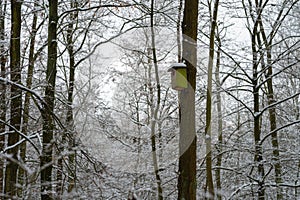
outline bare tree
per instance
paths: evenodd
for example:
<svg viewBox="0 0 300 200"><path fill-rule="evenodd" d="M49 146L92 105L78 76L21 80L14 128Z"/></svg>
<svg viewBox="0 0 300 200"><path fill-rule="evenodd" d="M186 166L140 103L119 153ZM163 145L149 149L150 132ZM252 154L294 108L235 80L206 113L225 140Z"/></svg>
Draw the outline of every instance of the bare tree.
<svg viewBox="0 0 300 200"><path fill-rule="evenodd" d="M217 152L217 156L216 168L217 166L216 173L216 180L217 196L219 200L223 199L222 198L221 191L221 184L222 182L221 177L222 155L223 135L223 120L222 107L221 88L222 87L220 78L221 52L221 42L220 33L219 31L216 37L216 38L218 46L217 53L216 65L215 74L215 78L217 90L216 94L217 102L217 109L218 129L218 137Z"/></svg>
<svg viewBox="0 0 300 200"><path fill-rule="evenodd" d="M206 126L205 131L206 137L205 135L206 145L206 177L207 181L206 181L208 189L209 194L208 198L210 199L214 199L214 189L212 171L212 156L211 139L212 137L211 130L212 100L212 75L214 58L214 54L215 48L214 49L215 39L215 31L217 24L217 18L219 1L215 0L214 4L214 8L212 17L210 33L209 53L209 57L207 81L207 89L206 96L207 94L206 109Z"/></svg>
<svg viewBox="0 0 300 200"><path fill-rule="evenodd" d="M11 101L10 112L10 133L8 136L8 140L7 145L11 148L6 152L12 157L7 162L5 174L5 194L11 198L15 198L17 190L17 185L16 187L17 179L18 164L17 161L19 160L18 155L18 147L16 144L19 140L19 136L18 132L21 128L22 108L22 90L18 87L12 85L10 92ZM21 7L22 3L21 1L13 0L11 3L11 9L12 13L11 20L11 27L10 63L10 78L12 82L19 84L21 83L21 77L20 54L20 47L21 25Z"/></svg>
<svg viewBox="0 0 300 200"><path fill-rule="evenodd" d="M6 105L6 85L4 84L0 84L0 93L1 91L0 98L0 119L5 122L6 120L6 110L7 112ZM1 1L0 4L0 40L4 42L5 38L5 21L6 9L7 1ZM6 70L7 56L6 49L4 44L0 44L0 58L1 74L1 78L6 78ZM2 194L4 190L3 185L4 187L4 159L0 158L0 194ZM0 151L4 151L5 137L4 135L5 131L5 125L4 123L0 123Z"/></svg>
<svg viewBox="0 0 300 200"><path fill-rule="evenodd" d="M41 199L44 200L52 199L52 177L53 161L52 157L53 139L53 135L55 127L53 116L55 97L56 70L57 54L57 26L58 16L57 12L58 8L57 0L49 0L49 13L48 36L48 57L47 61L46 82L45 96L44 99L46 104L44 106L44 110L42 114L43 122L43 148L40 165L41 169Z"/></svg>
<svg viewBox="0 0 300 200"><path fill-rule="evenodd" d="M158 118L158 112L160 108L161 98L160 80L158 72L158 64L156 52L156 47L154 23L154 0L151 0L150 22L151 30L151 48L152 52L153 62L155 73L156 86L157 98L155 105L151 105L151 139L152 155L153 159L154 171L156 179L158 194L158 199L161 200L163 199L163 193L161 179L159 173L159 166L157 157L156 136L156 126ZM153 101L152 104L154 103Z"/></svg>
<svg viewBox="0 0 300 200"><path fill-rule="evenodd" d="M73 36L75 29L74 25L76 22L78 16L77 12L70 14L70 23L68 24L67 35L67 48L69 56L69 76L68 95L67 99L68 105L67 111L66 122L68 127L67 128L70 134L68 140L68 145L70 153L69 157L68 178L68 192L70 192L74 189L76 182L76 155L75 151L76 143L76 139L73 114L73 109L72 105L73 105L75 78L75 68L76 70L75 62L74 41ZM78 6L78 2L76 1L72 1L71 4L71 9L77 8Z"/></svg>
<svg viewBox="0 0 300 200"><path fill-rule="evenodd" d="M193 0L189 1L185 1L183 17L182 28L182 33L183 37L182 46L183 52L182 54L183 60L186 64L187 68L187 74L188 88L183 90L179 93L180 115L179 113L180 118L179 121L180 125L179 154L179 165L178 188L178 199L189 199L193 200L196 199L196 146L195 116L195 100L196 78L197 52L197 43L198 17L198 0Z"/></svg>

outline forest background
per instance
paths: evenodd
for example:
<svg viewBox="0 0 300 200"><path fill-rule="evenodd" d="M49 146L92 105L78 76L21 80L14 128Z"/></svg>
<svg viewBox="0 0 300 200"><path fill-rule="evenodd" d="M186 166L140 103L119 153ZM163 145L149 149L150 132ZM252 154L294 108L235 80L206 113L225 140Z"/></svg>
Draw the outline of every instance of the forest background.
<svg viewBox="0 0 300 200"><path fill-rule="evenodd" d="M300 5L298 0L231 0L227 1L211 0L116 0L112 1L78 0L0 0L0 64L1 68L0 89L0 197L4 199L177 199L300 199L300 192L300 44ZM172 90L169 69L172 63L187 63L189 87L182 91ZM190 117L185 114L186 105L191 110Z"/></svg>

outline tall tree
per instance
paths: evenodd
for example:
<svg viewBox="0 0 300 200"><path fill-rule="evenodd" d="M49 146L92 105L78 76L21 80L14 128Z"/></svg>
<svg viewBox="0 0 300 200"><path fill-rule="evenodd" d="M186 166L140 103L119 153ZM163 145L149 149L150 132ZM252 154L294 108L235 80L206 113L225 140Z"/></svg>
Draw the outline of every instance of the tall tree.
<svg viewBox="0 0 300 200"><path fill-rule="evenodd" d="M265 72L266 81L267 87L267 97L269 109L269 118L271 137L271 142L273 150L272 149L274 163L275 181L277 185L276 196L278 200L283 199L282 188L279 186L282 182L282 169L280 161L279 144L278 134L277 127L277 116L275 108L272 104L276 103L273 80L273 67L274 63L273 62L272 55L273 41L276 35L277 31L280 27L287 15L297 2L294 2L290 5L285 5L281 7L276 18L269 35L267 35L264 26L264 21L261 16L258 16L259 26L262 39L262 42L260 42L260 35L258 35L259 46L266 51L260 50L264 53L260 57L262 68ZM289 7L287 13L284 12L285 7ZM264 56L266 55L267 62L263 61L265 60ZM260 5L256 2L256 8Z"/></svg>
<svg viewBox="0 0 300 200"><path fill-rule="evenodd" d="M195 100L196 78L197 54L197 41L198 19L198 0L190 0L186 2L185 0L182 27L182 33L183 37L182 46L183 54L182 52L183 60L187 67L187 74L188 88L183 90L179 94L180 110L179 112L180 118L179 159L178 193L178 199L185 199L196 200L196 142L195 119Z"/></svg>
<svg viewBox="0 0 300 200"><path fill-rule="evenodd" d="M154 168L154 171L156 179L158 195L158 199L161 200L163 199L163 194L161 180L159 172L159 166L157 156L156 143L156 126L158 119L158 112L160 108L161 94L161 89L159 76L158 71L158 64L156 52L156 47L154 23L154 0L151 0L150 22L151 30L151 48L152 52L153 62L155 73L156 86L157 98L156 103L152 102L150 103L154 105L150 105L151 109L151 140L152 156ZM151 87L150 92L153 96L152 88Z"/></svg>
<svg viewBox="0 0 300 200"><path fill-rule="evenodd" d="M222 198L221 191L221 174L222 156L223 136L223 121L222 106L221 89L220 72L220 68L221 62L220 64L221 56L221 39L219 33L216 37L218 46L216 63L215 76L217 90L216 94L217 102L217 110L218 130L218 137L217 154L217 158L216 167L217 165L216 174L216 178L217 196L219 200L223 199Z"/></svg>
<svg viewBox="0 0 300 200"><path fill-rule="evenodd" d="M69 157L68 184L68 192L71 192L75 186L76 180L76 165L75 160L76 156L75 151L75 142L76 140L74 123L73 112L73 97L75 81L75 61L74 42L75 44L73 37L74 29L75 29L74 25L76 22L78 15L77 11L76 13L71 13L70 18L70 22L68 26L67 35L67 48L69 56L69 71L70 69L69 74L68 97L67 98L68 104L66 122L68 127L67 127L69 131L70 132L68 145L70 153ZM73 9L78 7L78 2L76 1L71 1L71 8Z"/></svg>
<svg viewBox="0 0 300 200"><path fill-rule="evenodd" d="M55 103L55 88L56 78L57 46L57 39L58 5L58 0L49 0L49 13L48 36L48 56L47 60L46 83L45 95L44 100L45 100L44 111L42 114L43 122L43 149L41 157L41 164L40 162L41 170L41 199L44 200L52 199L52 174L53 164L52 157L53 139L53 135L55 126L53 116L54 107Z"/></svg>
<svg viewBox="0 0 300 200"><path fill-rule="evenodd" d="M10 146L14 145L14 146L6 152L11 156L7 163L5 174L5 194L11 198L15 198L17 190L16 184L17 182L17 177L18 163L17 165L18 157L18 147L19 146L15 145L19 140L19 136L18 131L20 131L21 126L22 110L22 90L18 87L14 85L11 85L10 95L11 99L10 110L10 132L8 136L8 140L7 145ZM10 78L13 83L21 84L21 77L20 54L20 47L21 25L21 11L22 1L12 0L11 3L11 13L12 11L11 20L11 27L10 50Z"/></svg>
<svg viewBox="0 0 300 200"><path fill-rule="evenodd" d="M0 119L4 122L6 121L6 88L5 84L0 84ZM5 17L7 1L1 1L0 4L0 40L3 41L5 40ZM6 57L6 49L4 43L0 44L0 56L1 78L5 78L6 76L6 65L7 61ZM2 194L4 190L3 185L4 187L4 159L0 158L0 194ZM5 132L5 123L4 123L0 123L0 151L3 151L4 149L5 138L3 134L1 134Z"/></svg>
<svg viewBox="0 0 300 200"><path fill-rule="evenodd" d="M260 110L260 100L259 93L260 89L259 84L259 62L257 46L257 37L259 33L259 29L258 28L259 24L259 20L255 19L254 21L254 25L251 33L252 61L252 82L253 92L252 90L253 96L254 126L253 132L255 149L254 160L257 165L258 175L259 179L258 180L258 199L260 200L264 200L265 198L265 193L264 178L265 172L263 162L263 157L262 146L260 142L261 138L261 128L260 123L261 119L261 115L259 114ZM258 12L258 16L260 16L262 10L261 6L263 5L258 5L259 10Z"/></svg>
<svg viewBox="0 0 300 200"><path fill-rule="evenodd" d="M205 130L206 150L206 177L207 181L206 181L209 194L209 199L214 199L214 189L212 171L212 155L211 140L212 136L211 132L212 104L212 75L214 58L214 54L215 48L214 50L215 38L215 31L217 24L217 20L218 8L219 0L215 0L214 5L213 15L212 15L210 31L209 56L208 68L207 81L207 97L206 106L206 126Z"/></svg>

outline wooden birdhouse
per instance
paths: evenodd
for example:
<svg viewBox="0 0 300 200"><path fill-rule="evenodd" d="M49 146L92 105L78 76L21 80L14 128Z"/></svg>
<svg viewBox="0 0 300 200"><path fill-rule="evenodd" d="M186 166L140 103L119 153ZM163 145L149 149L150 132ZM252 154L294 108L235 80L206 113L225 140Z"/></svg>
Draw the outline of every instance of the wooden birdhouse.
<svg viewBox="0 0 300 200"><path fill-rule="evenodd" d="M185 64L183 63L176 63L170 66L172 67L167 71L171 72L171 81L172 87L175 91L176 90L180 91L187 88L188 87L187 74L187 68Z"/></svg>

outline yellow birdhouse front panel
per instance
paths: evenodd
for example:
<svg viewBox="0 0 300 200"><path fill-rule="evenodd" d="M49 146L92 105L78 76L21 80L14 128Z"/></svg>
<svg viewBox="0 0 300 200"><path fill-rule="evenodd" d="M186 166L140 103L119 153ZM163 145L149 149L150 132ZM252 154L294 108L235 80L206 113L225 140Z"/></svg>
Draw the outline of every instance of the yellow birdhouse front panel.
<svg viewBox="0 0 300 200"><path fill-rule="evenodd" d="M169 70L167 70L171 72L171 80L172 88L179 91L184 89L188 87L187 76L187 69L185 64L181 63L175 63L177 64L173 64Z"/></svg>

